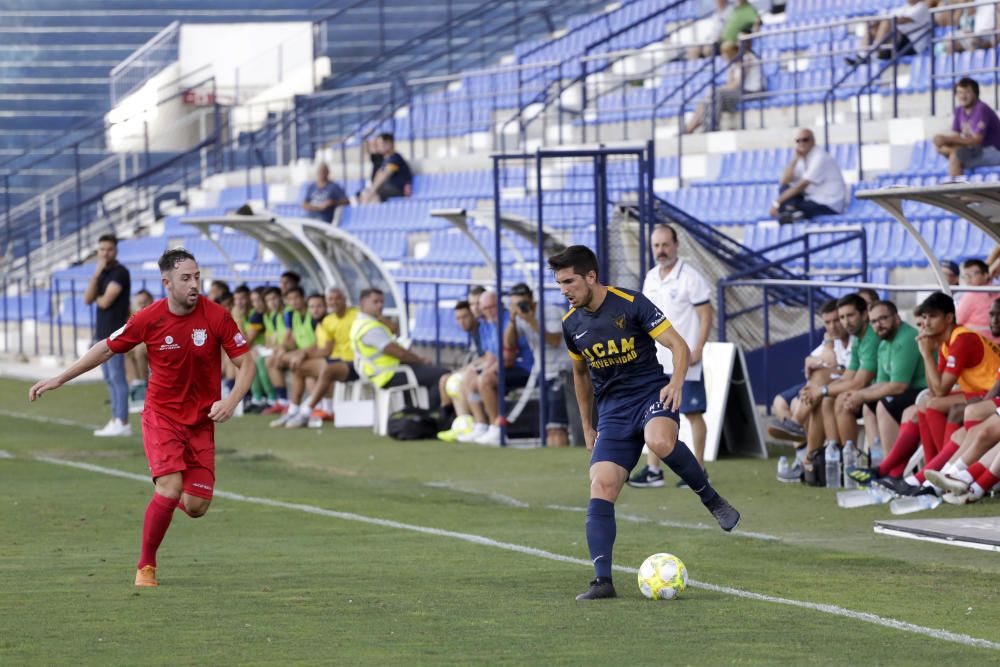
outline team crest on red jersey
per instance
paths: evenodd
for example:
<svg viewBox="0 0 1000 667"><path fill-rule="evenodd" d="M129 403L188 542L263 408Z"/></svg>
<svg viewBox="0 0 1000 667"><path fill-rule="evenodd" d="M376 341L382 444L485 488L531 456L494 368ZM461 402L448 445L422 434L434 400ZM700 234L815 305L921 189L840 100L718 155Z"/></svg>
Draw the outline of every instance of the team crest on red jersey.
<svg viewBox="0 0 1000 667"><path fill-rule="evenodd" d="M207 329L193 329L192 334L192 340L195 346L199 347L204 345L207 340Z"/></svg>

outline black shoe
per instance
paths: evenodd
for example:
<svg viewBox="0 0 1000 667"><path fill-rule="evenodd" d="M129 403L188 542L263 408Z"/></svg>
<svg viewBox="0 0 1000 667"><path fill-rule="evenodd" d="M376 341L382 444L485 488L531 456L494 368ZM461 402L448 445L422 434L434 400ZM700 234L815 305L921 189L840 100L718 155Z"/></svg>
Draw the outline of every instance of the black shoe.
<svg viewBox="0 0 1000 667"><path fill-rule="evenodd" d="M244 414L258 414L266 407L265 404L259 404L251 403L244 408Z"/></svg>
<svg viewBox="0 0 1000 667"><path fill-rule="evenodd" d="M722 496L717 494L713 499L705 503L705 505L716 519L723 530L730 533L739 523L741 516L739 512L725 500Z"/></svg>
<svg viewBox="0 0 1000 667"><path fill-rule="evenodd" d="M871 482L887 489L899 496L907 496L912 495L910 489L917 489L920 487L912 487L901 478L891 477L881 477Z"/></svg>
<svg viewBox="0 0 1000 667"><path fill-rule="evenodd" d="M617 598L615 589L611 580L601 581L595 578L590 584L588 591L576 596L576 600L589 600Z"/></svg>
<svg viewBox="0 0 1000 667"><path fill-rule="evenodd" d="M687 489L691 486L683 479L679 479L675 484L675 488L682 489ZM706 481L709 481L709 477L707 471L703 470L705 474Z"/></svg>
<svg viewBox="0 0 1000 667"><path fill-rule="evenodd" d="M650 470L648 466L644 466L641 470L631 477L627 482L628 485L635 488L656 488L663 487L665 483L662 469L654 472Z"/></svg>
<svg viewBox="0 0 1000 667"><path fill-rule="evenodd" d="M846 470L846 476L853 480L862 486L868 486L876 482L879 478L878 468L872 468L857 466L849 466Z"/></svg>

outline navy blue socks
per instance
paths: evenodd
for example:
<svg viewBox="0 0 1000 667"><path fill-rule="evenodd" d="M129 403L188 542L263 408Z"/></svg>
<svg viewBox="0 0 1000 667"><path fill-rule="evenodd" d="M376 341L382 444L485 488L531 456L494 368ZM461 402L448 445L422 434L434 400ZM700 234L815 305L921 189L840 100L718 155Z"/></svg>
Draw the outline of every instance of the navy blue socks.
<svg viewBox="0 0 1000 667"><path fill-rule="evenodd" d="M711 502L718 494L710 484L704 471L693 454L683 442L678 440L670 454L662 459L664 463L688 485L701 499L703 503Z"/></svg>
<svg viewBox="0 0 1000 667"><path fill-rule="evenodd" d="M612 550L616 535L614 504L605 500L592 498L589 502L586 518L586 535L591 559L594 565L596 577L600 579L612 579Z"/></svg>

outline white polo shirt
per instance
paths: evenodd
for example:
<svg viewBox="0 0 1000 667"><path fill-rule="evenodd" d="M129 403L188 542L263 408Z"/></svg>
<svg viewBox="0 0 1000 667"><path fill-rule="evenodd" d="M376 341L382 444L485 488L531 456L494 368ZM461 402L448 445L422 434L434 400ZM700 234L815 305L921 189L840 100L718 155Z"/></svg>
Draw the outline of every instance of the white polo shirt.
<svg viewBox="0 0 1000 667"><path fill-rule="evenodd" d="M659 266L655 266L646 274L641 292L655 304L664 314L678 333L691 348L698 342L700 330L700 319L696 311L696 307L710 302L712 288L702 275L691 265L683 259L679 259L665 277L661 278ZM657 346L658 359L668 374L673 372L672 356L669 350L662 346ZM685 380L701 380L702 362L690 365Z"/></svg>
<svg viewBox="0 0 1000 667"><path fill-rule="evenodd" d="M793 171L793 176L796 183L804 178L810 182L804 193L806 199L825 205L839 213L844 213L847 196L847 187L840 169L833 157L818 146L814 146L804 158L797 159Z"/></svg>

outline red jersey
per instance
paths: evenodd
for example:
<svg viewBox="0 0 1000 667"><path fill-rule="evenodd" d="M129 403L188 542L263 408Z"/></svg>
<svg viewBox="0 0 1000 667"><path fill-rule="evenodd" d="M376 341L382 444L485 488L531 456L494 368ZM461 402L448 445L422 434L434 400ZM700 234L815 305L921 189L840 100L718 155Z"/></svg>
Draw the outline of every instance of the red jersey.
<svg viewBox="0 0 1000 667"><path fill-rule="evenodd" d="M171 313L166 299L162 299L134 314L124 326L110 335L107 340L108 347L115 353L125 353L141 342L146 344L150 370L145 407L181 424L192 426L205 422L212 404L221 397L221 351L223 347L231 360L249 351L249 346L228 311L205 297L200 296L192 313L182 316Z"/></svg>

